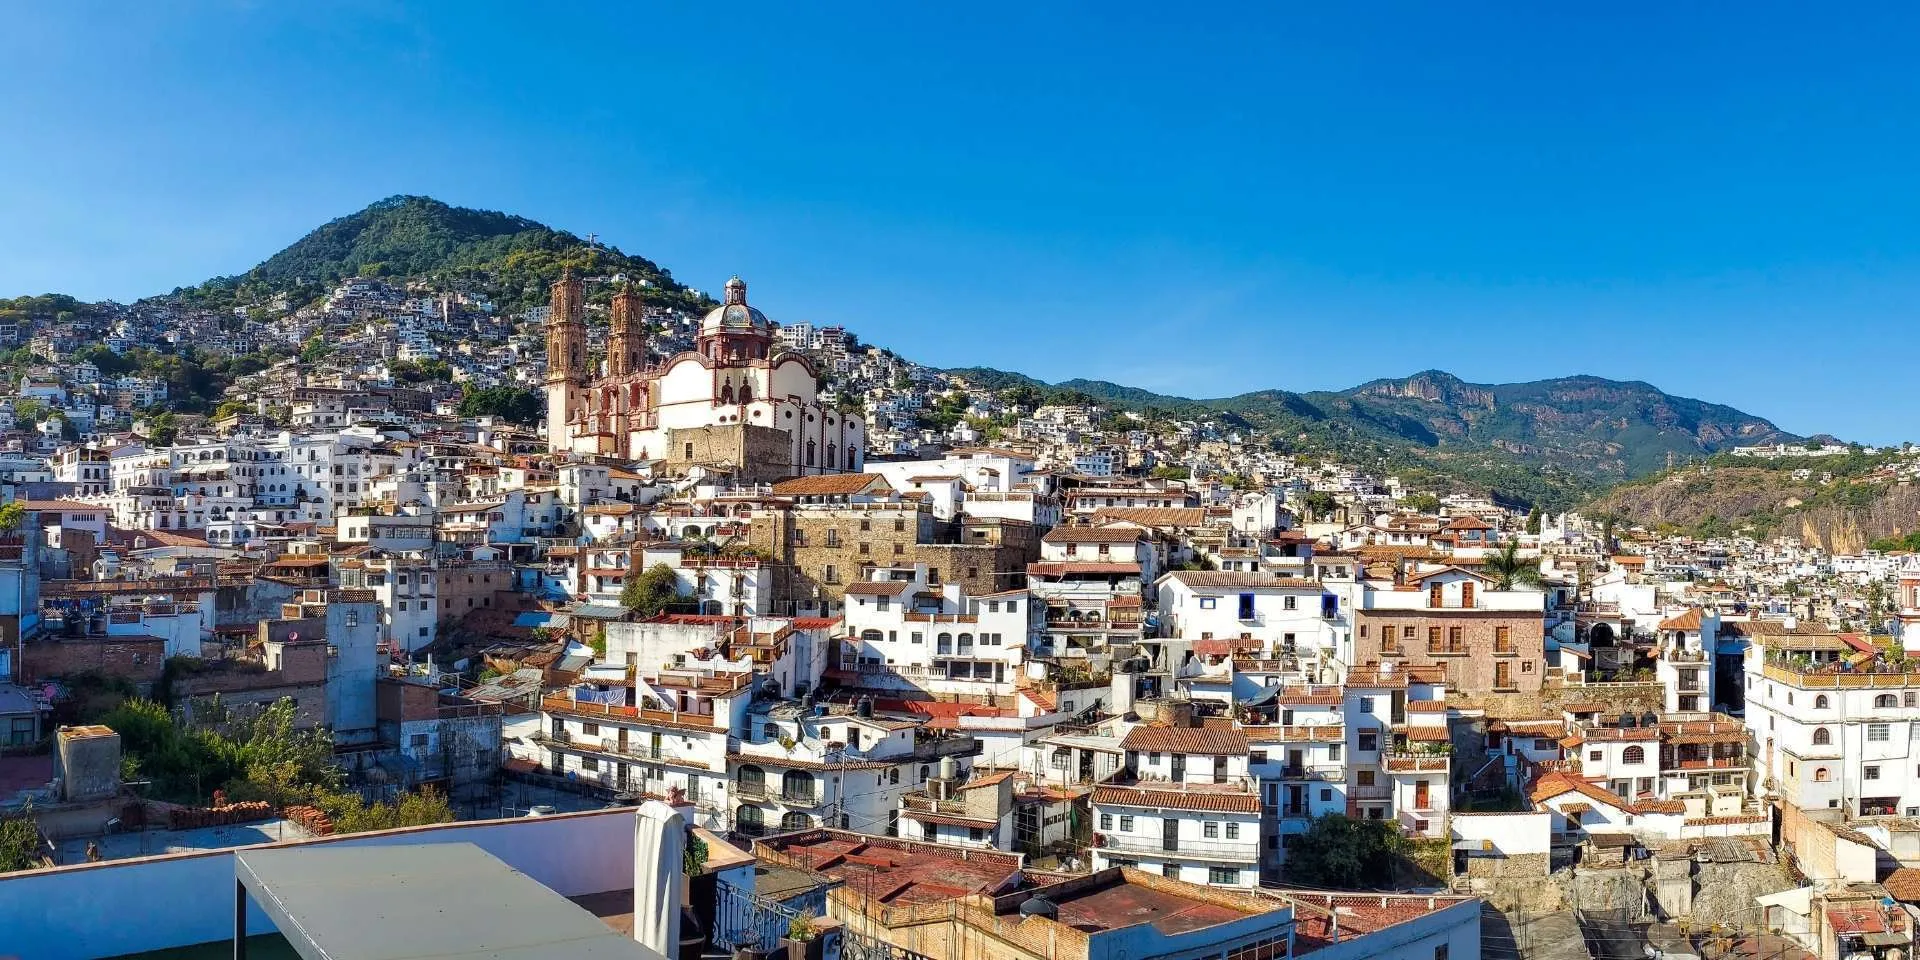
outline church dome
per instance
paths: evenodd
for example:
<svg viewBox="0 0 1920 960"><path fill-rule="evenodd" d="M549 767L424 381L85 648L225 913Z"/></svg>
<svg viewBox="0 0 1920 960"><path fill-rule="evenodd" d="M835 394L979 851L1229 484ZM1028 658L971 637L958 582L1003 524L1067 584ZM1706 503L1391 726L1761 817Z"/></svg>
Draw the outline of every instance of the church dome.
<svg viewBox="0 0 1920 960"><path fill-rule="evenodd" d="M725 284L725 298L723 304L706 314L701 324L701 335L709 335L733 332L750 332L771 333L773 324L762 312L746 304L746 284L736 275Z"/></svg>

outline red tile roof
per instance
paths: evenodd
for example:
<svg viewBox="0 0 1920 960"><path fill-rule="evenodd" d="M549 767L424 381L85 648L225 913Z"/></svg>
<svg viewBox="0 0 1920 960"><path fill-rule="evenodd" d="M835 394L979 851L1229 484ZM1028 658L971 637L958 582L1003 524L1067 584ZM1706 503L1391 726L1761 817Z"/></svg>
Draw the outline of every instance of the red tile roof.
<svg viewBox="0 0 1920 960"><path fill-rule="evenodd" d="M1259 797L1251 793L1229 792L1191 792L1169 789L1164 790L1105 785L1094 788L1092 803L1096 805L1151 807L1199 812L1244 813L1254 814L1260 811Z"/></svg>
<svg viewBox="0 0 1920 960"><path fill-rule="evenodd" d="M1136 726L1123 738L1121 745L1123 750L1185 754L1233 755L1245 756L1248 750L1247 738L1240 731L1228 728Z"/></svg>

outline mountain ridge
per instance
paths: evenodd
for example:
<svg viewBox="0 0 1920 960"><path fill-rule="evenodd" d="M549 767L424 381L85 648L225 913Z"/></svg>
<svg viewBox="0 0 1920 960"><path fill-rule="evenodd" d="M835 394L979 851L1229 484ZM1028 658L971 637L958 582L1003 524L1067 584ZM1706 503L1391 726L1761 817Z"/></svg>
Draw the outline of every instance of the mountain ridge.
<svg viewBox="0 0 1920 960"><path fill-rule="evenodd" d="M1402 377L1377 378L1344 390L1296 392L1276 388L1217 398L1188 398L1082 378L1050 384L1025 375L977 367L948 370L948 374L998 381L1015 379L1028 385L1081 394L1106 402L1176 412L1199 409L1238 415L1251 424L1284 428L1345 427L1360 435L1440 451L1474 452L1490 449L1521 457L1540 457L1566 466L1589 465L1597 479L1619 481L1647 475L1678 460L1708 457L1739 445L1800 442L1807 439L1783 430L1770 421L1729 406L1668 393L1644 381L1623 381L1587 374L1502 384L1472 383L1443 370L1430 369Z"/></svg>

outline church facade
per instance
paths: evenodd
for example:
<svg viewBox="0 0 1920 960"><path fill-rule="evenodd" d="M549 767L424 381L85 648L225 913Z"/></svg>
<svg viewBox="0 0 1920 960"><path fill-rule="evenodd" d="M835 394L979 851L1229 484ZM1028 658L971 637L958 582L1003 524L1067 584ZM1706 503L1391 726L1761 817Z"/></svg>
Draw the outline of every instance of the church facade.
<svg viewBox="0 0 1920 960"><path fill-rule="evenodd" d="M726 283L723 303L703 317L694 351L678 353L657 364L649 363L641 296L629 287L616 294L611 303L605 360L601 370L589 372L583 282L569 269L553 284L547 326L547 436L550 451L662 462L673 473L699 466L756 481L862 470L865 457L865 423L859 415L845 415L819 401L819 374L806 356L776 348L774 323L747 303L746 284L736 276Z"/></svg>

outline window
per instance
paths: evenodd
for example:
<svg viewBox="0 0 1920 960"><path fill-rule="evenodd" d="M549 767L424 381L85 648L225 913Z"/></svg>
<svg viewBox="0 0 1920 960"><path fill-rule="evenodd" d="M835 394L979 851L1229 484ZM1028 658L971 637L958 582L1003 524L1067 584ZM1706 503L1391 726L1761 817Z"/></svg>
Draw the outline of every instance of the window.
<svg viewBox="0 0 1920 960"><path fill-rule="evenodd" d="M1367 770L1363 769L1356 772L1356 782L1358 786L1367 787L1375 786L1375 772L1371 770Z"/></svg>
<svg viewBox="0 0 1920 960"><path fill-rule="evenodd" d="M1443 943L1435 946L1433 950L1433 960L1449 960L1449 944Z"/></svg>
<svg viewBox="0 0 1920 960"><path fill-rule="evenodd" d="M1895 696L1891 694L1882 694L1875 697L1873 705L1875 709L1890 709L1895 707L1897 702Z"/></svg>
<svg viewBox="0 0 1920 960"><path fill-rule="evenodd" d="M1359 710L1364 713L1371 713L1373 710L1373 697L1362 696L1358 698Z"/></svg>
<svg viewBox="0 0 1920 960"><path fill-rule="evenodd" d="M1636 745L1627 747L1623 752L1621 758L1623 764L1639 764L1645 762L1645 751L1641 746Z"/></svg>
<svg viewBox="0 0 1920 960"><path fill-rule="evenodd" d="M1180 873L1180 867L1176 864L1169 863L1162 866L1162 875L1170 879L1179 879Z"/></svg>
<svg viewBox="0 0 1920 960"><path fill-rule="evenodd" d="M1448 627L1448 651L1452 653L1458 653L1462 651L1462 628L1458 626Z"/></svg>
<svg viewBox="0 0 1920 960"><path fill-rule="evenodd" d="M1220 824L1217 822L1204 822L1202 826L1203 838L1210 839L1218 839L1220 832Z"/></svg>
<svg viewBox="0 0 1920 960"><path fill-rule="evenodd" d="M1427 634L1427 648L1429 653L1438 653L1442 651L1441 640L1441 628L1436 626L1428 627Z"/></svg>
<svg viewBox="0 0 1920 960"><path fill-rule="evenodd" d="M1593 762L1599 762L1603 760L1604 756L1603 751L1597 750L1592 750L1589 755L1589 760Z"/></svg>
<svg viewBox="0 0 1920 960"><path fill-rule="evenodd" d="M1205 610L1217 609L1217 598L1204 596L1198 598L1199 608Z"/></svg>
<svg viewBox="0 0 1920 960"><path fill-rule="evenodd" d="M1370 732L1363 732L1358 735L1357 749L1367 753L1377 749L1377 734Z"/></svg>
<svg viewBox="0 0 1920 960"><path fill-rule="evenodd" d="M1826 767L1815 768L1814 775L1815 782L1827 782L1830 778L1830 771Z"/></svg>
<svg viewBox="0 0 1920 960"><path fill-rule="evenodd" d="M1119 817L1118 831L1123 833L1132 832L1134 818L1129 815L1123 815Z"/></svg>
<svg viewBox="0 0 1920 960"><path fill-rule="evenodd" d="M1113 828L1113 814L1104 813L1099 816L1099 824L1101 830L1110 832Z"/></svg>
<svg viewBox="0 0 1920 960"><path fill-rule="evenodd" d="M1226 838L1232 840L1239 839L1240 823L1230 822L1225 825L1225 832Z"/></svg>
<svg viewBox="0 0 1920 960"><path fill-rule="evenodd" d="M1329 762L1336 762L1340 761L1342 752L1342 744L1335 743L1329 745L1327 754Z"/></svg>
<svg viewBox="0 0 1920 960"><path fill-rule="evenodd" d="M590 757L581 758L581 768L586 771L593 772L597 772L598 768L598 758Z"/></svg>
<svg viewBox="0 0 1920 960"><path fill-rule="evenodd" d="M1234 868L1209 867L1209 883L1221 885L1238 885L1240 870Z"/></svg>
<svg viewBox="0 0 1920 960"><path fill-rule="evenodd" d="M1283 609L1291 611L1297 609L1296 597L1292 596L1287 596L1283 598Z"/></svg>
<svg viewBox="0 0 1920 960"><path fill-rule="evenodd" d="M1867 725L1866 741L1871 742L1887 742L1890 737L1890 724L1882 723L1871 723Z"/></svg>
<svg viewBox="0 0 1920 960"><path fill-rule="evenodd" d="M1814 704L1814 709L1829 709L1829 698L1825 695L1817 695Z"/></svg>
<svg viewBox="0 0 1920 960"><path fill-rule="evenodd" d="M1863 767L1863 780L1875 780L1879 779L1880 773L1880 769L1878 765L1868 765Z"/></svg>
<svg viewBox="0 0 1920 960"><path fill-rule="evenodd" d="M582 736L597 736L599 733L599 728L597 723L587 722L582 724Z"/></svg>
<svg viewBox="0 0 1920 960"><path fill-rule="evenodd" d="M983 842L986 838L985 830L982 828L974 827L969 829L969 837L972 842Z"/></svg>
<svg viewBox="0 0 1920 960"><path fill-rule="evenodd" d="M1830 745L1831 741L1831 735L1829 730L1823 727L1814 729L1812 736L1812 744L1818 746Z"/></svg>
<svg viewBox="0 0 1920 960"><path fill-rule="evenodd" d="M1495 628L1495 653L1507 653L1512 652L1511 627L1502 625Z"/></svg>

